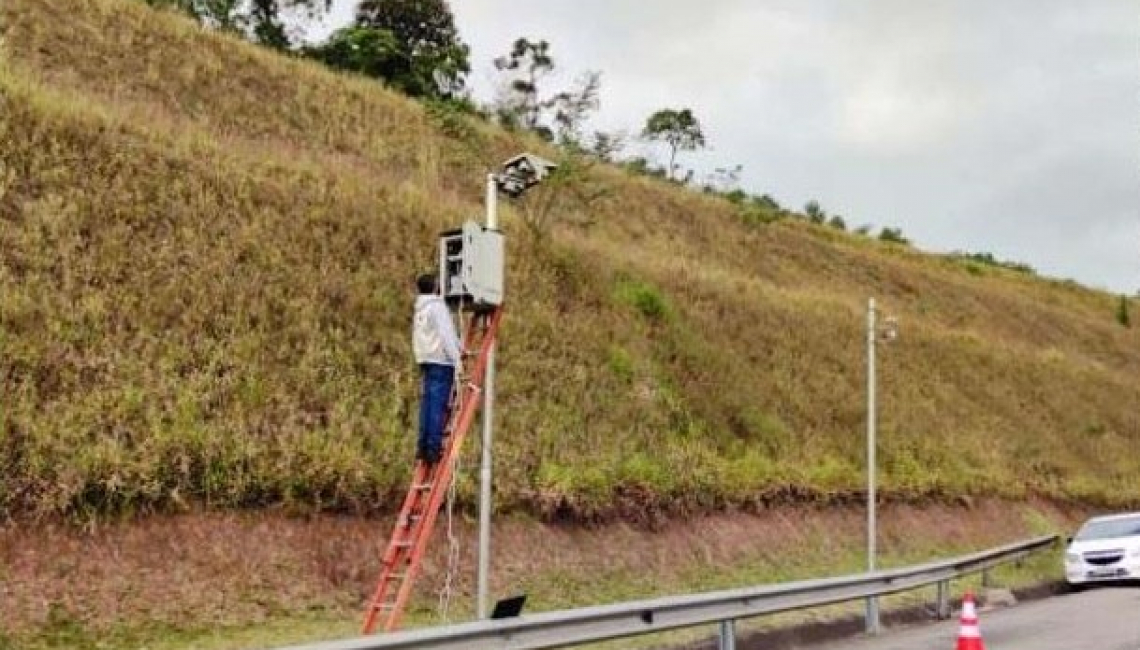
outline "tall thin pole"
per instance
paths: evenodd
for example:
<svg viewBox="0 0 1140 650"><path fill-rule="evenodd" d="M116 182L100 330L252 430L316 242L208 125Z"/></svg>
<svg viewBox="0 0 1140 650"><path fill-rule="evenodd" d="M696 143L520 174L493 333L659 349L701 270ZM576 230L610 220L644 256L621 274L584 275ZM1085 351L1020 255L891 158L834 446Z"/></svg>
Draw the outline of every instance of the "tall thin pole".
<svg viewBox="0 0 1140 650"><path fill-rule="evenodd" d="M497 182L496 175L492 173L488 173L486 178L485 195L485 207L486 211L485 218L485 225L487 229L494 230L498 230L497 207Z"/></svg>
<svg viewBox="0 0 1140 650"><path fill-rule="evenodd" d="M876 373L875 358L877 333L876 328L876 309L874 297L868 300L867 325L867 433L866 437L867 447L867 566L868 572L874 572L876 568L876 439ZM866 600L866 631L872 634L879 633L879 620L878 599L872 596Z"/></svg>
<svg viewBox="0 0 1140 650"><path fill-rule="evenodd" d="M488 352L483 398L481 459L480 472L479 525L478 546L477 593L476 613L478 619L485 619L488 615L488 608L490 549L490 533L492 494L492 453L495 364L495 348L493 343ZM497 186L495 174L487 174L485 203L486 211L486 228L493 230L497 229Z"/></svg>

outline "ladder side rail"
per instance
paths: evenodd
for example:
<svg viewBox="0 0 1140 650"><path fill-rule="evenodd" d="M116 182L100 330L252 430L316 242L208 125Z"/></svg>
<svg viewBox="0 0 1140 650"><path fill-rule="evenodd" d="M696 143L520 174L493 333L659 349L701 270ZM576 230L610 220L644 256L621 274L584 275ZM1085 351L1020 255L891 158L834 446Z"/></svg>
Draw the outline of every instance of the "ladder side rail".
<svg viewBox="0 0 1140 650"><path fill-rule="evenodd" d="M365 634L370 634L375 625L375 618L383 605L391 584L391 577L402 560L406 560L406 552L411 546L401 546L402 543L411 539L412 529L407 523L415 510L416 502L422 497L414 487L425 480L428 473L422 464L417 463L413 473L412 482L400 510L390 539L381 560L381 573L372 597L369 603L363 628Z"/></svg>
<svg viewBox="0 0 1140 650"><path fill-rule="evenodd" d="M404 576L397 592L394 605L384 626L384 631L392 631L398 625L411 594L415 579L418 575L427 546L433 531L439 508L442 503L442 497L446 490L441 488L450 480L451 453L447 458L440 461L440 472L436 475L435 482L427 500L427 506L417 524L419 528L413 542ZM476 406L472 404L463 408L458 433L462 430L464 423L469 422Z"/></svg>
<svg viewBox="0 0 1140 650"><path fill-rule="evenodd" d="M420 497L415 487L428 479L426 470L418 462L414 470L410 486L400 510L384 559L388 560L388 555L399 548L398 543L408 538L411 531L410 526L406 525L407 518L415 511L416 504Z"/></svg>
<svg viewBox="0 0 1140 650"><path fill-rule="evenodd" d="M456 427L452 434L453 438L448 445L446 457L441 459L428 499L427 509L423 514L411 551L410 560L393 607L385 624L384 631L392 631L398 626L409 598L436 521L454 466L454 462L482 400L478 399L481 393L489 352L496 337L501 314L501 306L484 317L488 320L471 380L465 388L469 394L465 397Z"/></svg>

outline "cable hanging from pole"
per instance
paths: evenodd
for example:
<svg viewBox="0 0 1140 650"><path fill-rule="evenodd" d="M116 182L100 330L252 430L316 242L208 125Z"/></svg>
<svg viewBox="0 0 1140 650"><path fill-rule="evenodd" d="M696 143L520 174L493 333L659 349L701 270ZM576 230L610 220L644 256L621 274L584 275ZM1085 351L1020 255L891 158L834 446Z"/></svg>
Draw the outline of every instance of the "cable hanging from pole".
<svg viewBox="0 0 1140 650"><path fill-rule="evenodd" d="M461 458L458 454L454 458L450 481L447 490L445 517L446 517L446 533L448 542L443 585L439 592L439 604L438 608L441 618L445 623L450 621L450 607L455 576L458 570L460 546L454 527L454 506L456 498L457 477L462 469ZM462 355L469 345L470 341L461 341L459 358L456 365L450 420L462 409L463 392L462 388L466 380ZM464 318L464 313L462 309L458 310L459 332L468 333Z"/></svg>

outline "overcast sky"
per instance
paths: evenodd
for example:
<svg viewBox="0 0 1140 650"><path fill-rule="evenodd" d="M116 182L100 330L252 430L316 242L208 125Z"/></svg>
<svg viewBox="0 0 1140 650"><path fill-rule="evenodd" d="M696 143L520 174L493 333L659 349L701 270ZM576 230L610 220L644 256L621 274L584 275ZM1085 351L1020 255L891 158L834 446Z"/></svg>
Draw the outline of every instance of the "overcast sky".
<svg viewBox="0 0 1140 650"><path fill-rule="evenodd" d="M602 104L593 127L637 133L649 114L660 107L690 107L702 122L711 149L679 161L703 173L719 166L742 164L745 190L771 194L785 206L800 208L812 198L853 225L899 226L921 249L986 251L1005 259L1029 263L1044 274L1130 294L1140 289L1140 5L1134 0L727 0L543 0L536 2L493 0L450 0L460 32L472 49L472 86L478 99L492 98L497 78L491 62L518 36L547 39L563 76L550 79L549 88L558 90L586 69L603 72ZM329 24L350 19L353 1L339 0Z"/></svg>

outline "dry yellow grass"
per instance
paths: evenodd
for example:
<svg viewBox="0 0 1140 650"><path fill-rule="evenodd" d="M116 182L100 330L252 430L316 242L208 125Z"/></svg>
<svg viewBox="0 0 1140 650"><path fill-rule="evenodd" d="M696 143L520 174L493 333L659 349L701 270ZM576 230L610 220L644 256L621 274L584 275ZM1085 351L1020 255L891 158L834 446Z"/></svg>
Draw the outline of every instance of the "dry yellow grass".
<svg viewBox="0 0 1140 650"><path fill-rule="evenodd" d="M0 368L5 394L0 423L0 512L87 514L201 503L222 508L282 503L301 508L390 509L407 476L412 446L415 375L406 343L410 277L433 259L434 233L479 213L480 179L487 164L534 145L477 123L467 138L449 137L421 106L366 80L344 77L200 29L179 17L122 0L9 0L0 9ZM863 305L871 294L902 321L903 337L881 355L883 491L892 499L1035 495L1119 505L1140 500L1137 414L1140 335L1115 323L1112 295L890 246L795 222L747 226L730 203L613 169L589 172L613 194L593 209L594 226L560 224L544 242L526 236L515 209L508 207L510 305L501 347L499 505L551 517L598 518L625 513L681 512L793 499L850 499L861 487L863 443ZM460 488L469 503L471 477Z"/></svg>

